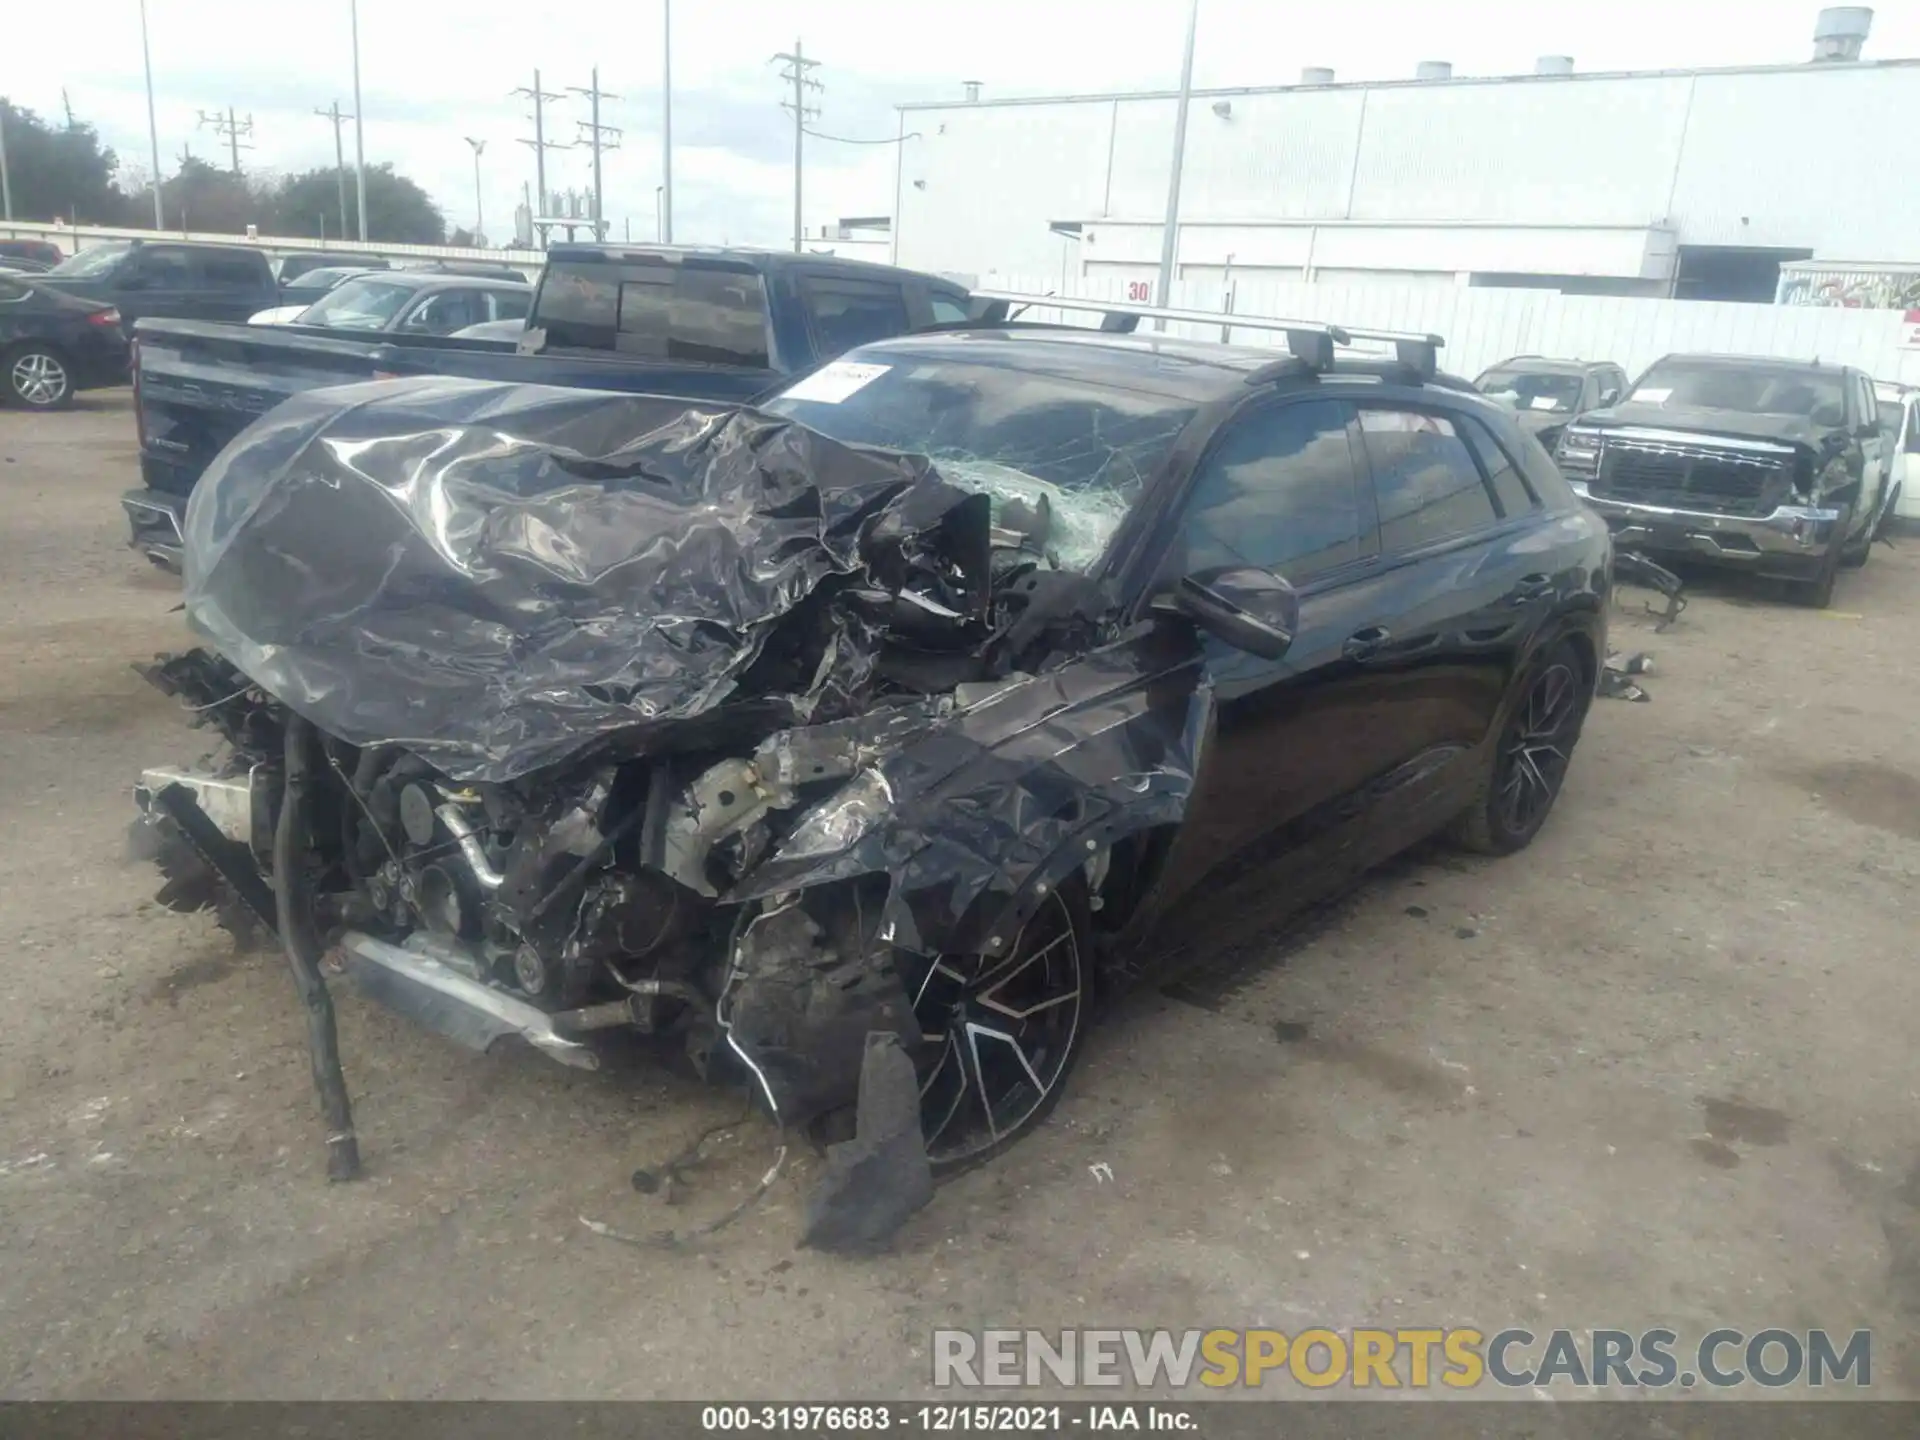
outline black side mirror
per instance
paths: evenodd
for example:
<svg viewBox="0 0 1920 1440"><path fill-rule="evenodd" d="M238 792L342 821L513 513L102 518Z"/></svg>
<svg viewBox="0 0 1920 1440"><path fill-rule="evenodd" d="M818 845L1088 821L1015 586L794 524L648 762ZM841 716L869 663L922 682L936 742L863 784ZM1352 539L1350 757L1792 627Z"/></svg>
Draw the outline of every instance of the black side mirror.
<svg viewBox="0 0 1920 1440"><path fill-rule="evenodd" d="M1605 407L1613 405L1619 399L1619 390L1615 387L1609 387L1602 390L1598 399L1598 406Z"/></svg>
<svg viewBox="0 0 1920 1440"><path fill-rule="evenodd" d="M1248 567L1225 569L1182 578L1161 604L1184 616L1204 632L1244 652L1269 660L1279 660L1290 647L1299 626L1298 594L1285 579L1267 570Z"/></svg>

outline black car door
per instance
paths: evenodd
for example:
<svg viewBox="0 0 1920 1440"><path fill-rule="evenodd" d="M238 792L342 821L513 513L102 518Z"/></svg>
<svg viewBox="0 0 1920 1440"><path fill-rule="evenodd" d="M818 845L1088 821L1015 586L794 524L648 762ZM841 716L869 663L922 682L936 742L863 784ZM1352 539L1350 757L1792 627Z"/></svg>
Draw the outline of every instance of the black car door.
<svg viewBox="0 0 1920 1440"><path fill-rule="evenodd" d="M279 297L271 284L271 273L262 257L244 252L203 249L194 254L199 283L197 301L200 318L243 323L259 310L269 307Z"/></svg>
<svg viewBox="0 0 1920 1440"><path fill-rule="evenodd" d="M1156 906L1164 912L1185 894L1216 920L1253 906L1269 921L1309 901L1338 879L1343 840L1358 799L1377 776L1393 767L1406 748L1390 673L1346 655L1351 639L1394 619L1378 565L1376 532L1353 403L1309 397L1260 405L1228 422L1202 460L1183 505L1170 521L1168 548L1155 589L1184 573L1202 579L1221 568L1252 565L1283 575L1300 591L1300 624L1287 655L1273 662L1206 640L1207 668L1215 693L1215 727L1203 753L1194 795L1166 863Z"/></svg>
<svg viewBox="0 0 1920 1440"><path fill-rule="evenodd" d="M1392 693L1397 718L1398 781L1370 795L1367 834L1358 844L1375 858L1396 851L1449 818L1477 780L1517 670L1561 592L1578 578L1557 573L1534 520L1538 504L1508 450L1486 419L1419 393L1361 404L1359 426L1380 528L1381 621L1349 642L1347 656Z"/></svg>
<svg viewBox="0 0 1920 1440"><path fill-rule="evenodd" d="M185 247L170 245L143 245L136 248L125 261L117 277L115 301L128 325L138 318L204 318L197 309L197 274Z"/></svg>

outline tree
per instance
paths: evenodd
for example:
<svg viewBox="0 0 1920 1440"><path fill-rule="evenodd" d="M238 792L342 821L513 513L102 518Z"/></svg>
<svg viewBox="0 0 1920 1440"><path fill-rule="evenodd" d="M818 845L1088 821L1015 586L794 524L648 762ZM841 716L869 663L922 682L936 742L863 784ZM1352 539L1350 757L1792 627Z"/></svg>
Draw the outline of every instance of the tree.
<svg viewBox="0 0 1920 1440"><path fill-rule="evenodd" d="M251 192L244 178L190 155L183 160L178 174L162 183L162 201L169 226L185 230L242 235L249 223L264 227L269 201Z"/></svg>
<svg viewBox="0 0 1920 1440"><path fill-rule="evenodd" d="M393 243L438 244L445 240L446 226L443 215L417 183L396 174L390 162L368 167L366 177L369 240ZM268 219L273 234L321 238L323 223L327 237L339 237L340 172L328 165L288 178L272 198ZM356 183L351 168L345 173L346 239L358 239Z"/></svg>
<svg viewBox="0 0 1920 1440"><path fill-rule="evenodd" d="M39 116L0 97L0 126L4 126L14 216L19 219L49 221L56 218L99 224L119 223L126 218L126 199L112 183L118 161L112 150L103 147L93 127L82 122L59 126L42 120Z"/></svg>

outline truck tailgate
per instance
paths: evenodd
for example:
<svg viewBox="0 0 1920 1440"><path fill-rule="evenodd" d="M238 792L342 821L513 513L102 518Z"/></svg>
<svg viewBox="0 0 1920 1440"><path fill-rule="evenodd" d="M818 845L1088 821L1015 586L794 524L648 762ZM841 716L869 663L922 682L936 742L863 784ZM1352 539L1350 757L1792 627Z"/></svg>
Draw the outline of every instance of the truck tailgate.
<svg viewBox="0 0 1920 1440"><path fill-rule="evenodd" d="M254 420L292 394L324 386L357 382L372 378L377 339L353 340L290 327L145 320L136 324L136 388L144 479L149 487L182 496L221 449Z"/></svg>
<svg viewBox="0 0 1920 1440"><path fill-rule="evenodd" d="M522 354L509 347L468 343L442 344L387 344L374 353L374 368L384 375L411 376L428 374L636 394L686 397L690 401L732 403L748 401L773 387L782 377L767 369L647 359L628 355L573 352Z"/></svg>

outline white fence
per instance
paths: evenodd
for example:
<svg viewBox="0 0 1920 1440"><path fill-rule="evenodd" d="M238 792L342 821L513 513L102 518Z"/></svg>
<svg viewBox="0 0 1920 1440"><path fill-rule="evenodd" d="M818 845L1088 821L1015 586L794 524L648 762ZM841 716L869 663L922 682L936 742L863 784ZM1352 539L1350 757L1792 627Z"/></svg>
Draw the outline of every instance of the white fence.
<svg viewBox="0 0 1920 1440"><path fill-rule="evenodd" d="M1858 366L1879 379L1920 384L1920 349L1904 346L1907 327L1902 311L1612 297L1567 296L1547 291L1463 287L1439 290L1390 284L1337 285L1273 280L1251 275L1233 277L1233 309L1242 314L1341 323L1357 327L1428 332L1443 337L1442 368L1469 378L1498 360L1518 353L1617 362L1632 376L1666 353L1701 352L1782 356ZM1140 283L1116 278L997 276L982 281L992 288L1124 301L1144 298L1128 289ZM1214 312L1224 310L1225 295L1218 281L1180 280L1173 286L1172 307ZM1230 332L1235 344L1283 345L1279 334L1242 329ZM1178 324L1173 333L1219 340L1221 325ZM1092 317L1034 308L1026 317L1089 324Z"/></svg>
<svg viewBox="0 0 1920 1440"><path fill-rule="evenodd" d="M18 221L0 221L0 238L40 239L52 242L68 255L97 244L137 239L249 245L276 253L311 250L333 253L371 254L397 261L422 261L434 259L474 260L538 268L546 262L543 252L532 250L499 250L443 245L423 245L360 241L338 236L322 241L308 237L245 236L228 233L209 233L84 225L78 226Z"/></svg>

